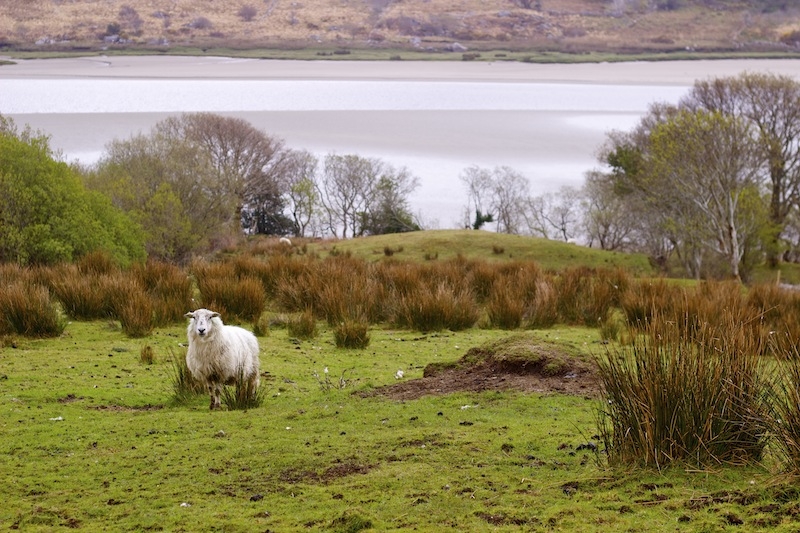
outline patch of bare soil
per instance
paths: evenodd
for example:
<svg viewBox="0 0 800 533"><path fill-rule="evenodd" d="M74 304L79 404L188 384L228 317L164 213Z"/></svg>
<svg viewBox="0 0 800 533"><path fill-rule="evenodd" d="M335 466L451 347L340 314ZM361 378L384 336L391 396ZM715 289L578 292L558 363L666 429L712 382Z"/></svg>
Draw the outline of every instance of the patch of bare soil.
<svg viewBox="0 0 800 533"><path fill-rule="evenodd" d="M369 396L383 396L398 400L412 400L428 395L441 395L459 392L506 391L517 391L529 393L557 393L595 398L600 394L599 381L594 364L571 353L563 346L536 338L534 334L526 333L512 335L505 339L471 349L457 362L450 364L431 364L426 367L422 378L406 381L370 391Z"/></svg>

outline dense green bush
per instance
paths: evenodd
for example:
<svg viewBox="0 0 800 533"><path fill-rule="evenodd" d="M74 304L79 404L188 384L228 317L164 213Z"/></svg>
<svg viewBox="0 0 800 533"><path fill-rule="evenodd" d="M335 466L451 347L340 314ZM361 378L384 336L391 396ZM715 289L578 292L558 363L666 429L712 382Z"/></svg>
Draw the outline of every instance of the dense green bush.
<svg viewBox="0 0 800 533"><path fill-rule="evenodd" d="M75 259L98 250L107 251L116 262L126 265L145 258L144 240L137 224L111 204L110 200L99 193L88 191L84 188L77 173L65 163L57 161L49 146L47 138L27 131L18 134L12 123L0 117L0 187L0 219L2 223L0 234L0 261L11 261L26 264L51 264Z"/></svg>

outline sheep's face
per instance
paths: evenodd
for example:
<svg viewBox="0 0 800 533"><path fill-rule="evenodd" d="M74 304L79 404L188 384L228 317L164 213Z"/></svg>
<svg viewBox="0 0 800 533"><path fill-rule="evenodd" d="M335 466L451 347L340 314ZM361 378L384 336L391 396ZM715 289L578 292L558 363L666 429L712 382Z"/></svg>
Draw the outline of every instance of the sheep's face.
<svg viewBox="0 0 800 533"><path fill-rule="evenodd" d="M190 319L189 330L189 335L194 335L202 339L207 337L211 332L213 327L213 323L212 319L220 316L219 313L204 309L200 309L187 313L185 316Z"/></svg>

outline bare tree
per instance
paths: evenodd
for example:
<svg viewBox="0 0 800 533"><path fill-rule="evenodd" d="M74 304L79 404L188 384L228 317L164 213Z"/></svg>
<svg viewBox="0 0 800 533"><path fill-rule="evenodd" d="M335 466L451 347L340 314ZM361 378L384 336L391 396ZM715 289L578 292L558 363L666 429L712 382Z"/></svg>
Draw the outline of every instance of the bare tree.
<svg viewBox="0 0 800 533"><path fill-rule="evenodd" d="M707 249L713 250L726 259L732 276L740 278L740 267L748 237L759 231L759 221L753 215L759 202L760 165L750 126L744 120L716 112L699 111L695 112L683 111L671 120L654 129L652 135L649 185L655 195L663 199L662 192L666 186L673 188L672 204L664 207L677 215L673 220L688 234L697 235Z"/></svg>
<svg viewBox="0 0 800 533"><path fill-rule="evenodd" d="M284 171L287 154L282 140L272 137L257 129L245 120L211 113L191 113L166 119L155 126L156 133L169 138L178 139L197 147L206 154L215 173L214 186L230 207L231 223L235 226L241 226L243 211L248 204L252 208L255 204L268 205L281 212L283 207L279 199L284 192L282 175Z"/></svg>
<svg viewBox="0 0 800 533"><path fill-rule="evenodd" d="M415 176L405 167L397 169L390 165L384 163L381 170L381 174L373 190L373 194L363 215L359 234L374 234L399 233L420 230L420 224L410 211L408 203L408 197L419 185L419 179Z"/></svg>
<svg viewBox="0 0 800 533"><path fill-rule="evenodd" d="M294 225L294 235L300 237L308 236L319 214L320 205L319 194L316 183L318 160L314 155L306 151L293 151L288 154L286 169L284 175L286 182L286 194L288 199L287 206Z"/></svg>
<svg viewBox="0 0 800 533"><path fill-rule="evenodd" d="M464 183L467 188L468 200L464 221L464 226L468 228L479 229L485 222L493 220L493 216L490 212L491 197L493 193L493 178L490 170L476 166L472 166L463 170L458 178ZM475 217L474 223L472 220L473 213Z"/></svg>
<svg viewBox="0 0 800 533"><path fill-rule="evenodd" d="M624 250L633 248L633 242L637 229L636 217L627 207L621 197L614 192L613 185L609 175L596 170L587 173L585 182L581 194L582 208L584 215L584 226L589 246L597 245L601 250Z"/></svg>
<svg viewBox="0 0 800 533"><path fill-rule="evenodd" d="M770 191L769 219L775 229L767 249L770 263L775 266L778 256L778 244L779 234L786 224L790 212L800 201L800 83L790 77L758 73L744 73L736 77L720 78L695 83L691 92L682 100L681 105L689 109L702 109L716 111L745 120L753 126L757 133L755 140L758 145L763 166L769 177Z"/></svg>
<svg viewBox="0 0 800 533"><path fill-rule="evenodd" d="M194 252L204 248L217 237L228 232L227 223L229 213L223 200L214 190L214 172L207 157L195 147L182 141L151 134L135 136L127 140L115 140L107 146L105 154L86 178L87 185L106 194L116 206L131 214L147 232L146 245L148 255L161 259L182 262Z"/></svg>
<svg viewBox="0 0 800 533"><path fill-rule="evenodd" d="M367 211L380 175L382 163L378 160L366 158L356 155L343 155L329 154L325 158L318 189L328 231L336 237L345 238L359 234L360 214Z"/></svg>
<svg viewBox="0 0 800 533"><path fill-rule="evenodd" d="M490 208L495 217L496 225L496 231L500 233L519 234L522 228L524 217L525 203L529 195L529 182L527 178L510 167L503 166L494 168L491 177L491 190L492 194Z"/></svg>

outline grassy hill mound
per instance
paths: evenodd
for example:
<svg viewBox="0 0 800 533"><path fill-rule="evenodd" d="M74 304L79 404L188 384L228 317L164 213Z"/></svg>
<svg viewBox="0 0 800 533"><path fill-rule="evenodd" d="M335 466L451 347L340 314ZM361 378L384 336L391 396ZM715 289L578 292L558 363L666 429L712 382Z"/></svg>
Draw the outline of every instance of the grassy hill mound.
<svg viewBox="0 0 800 533"><path fill-rule="evenodd" d="M469 259L482 259L491 261L514 260L534 260L544 269L560 270L572 266L584 266L592 268L606 267L610 268L621 267L635 274L642 275L652 274L653 270L644 254L632 254L599 250L564 242L533 237L495 233L487 231L463 230L428 230L415 232L383 235L335 241L324 241L310 246L311 250L324 254L347 253L373 261L391 258L409 261L448 260L459 256Z"/></svg>

